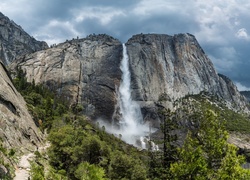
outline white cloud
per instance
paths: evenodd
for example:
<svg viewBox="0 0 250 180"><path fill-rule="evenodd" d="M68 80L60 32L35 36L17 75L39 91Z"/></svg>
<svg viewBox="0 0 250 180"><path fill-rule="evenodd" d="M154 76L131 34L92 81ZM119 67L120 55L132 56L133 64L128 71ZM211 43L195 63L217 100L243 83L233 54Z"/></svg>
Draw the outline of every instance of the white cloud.
<svg viewBox="0 0 250 180"><path fill-rule="evenodd" d="M248 34L246 29L244 28L242 28L238 30L236 34L235 34L237 38L246 40L250 40L250 38Z"/></svg>
<svg viewBox="0 0 250 180"><path fill-rule="evenodd" d="M125 2L112 0L108 1L89 0L84 1L78 0L74 1L62 0L38 0L34 1L24 0L1 0L0 7L0 11L20 25L32 36L36 37L39 40L44 40L50 44L58 43L77 36L83 37L91 33L105 33L115 37L124 42L133 35L139 33L165 33L170 35L188 32L195 35L202 47L212 60L216 67L217 71L235 79L245 78L250 80L249 70L250 66L249 59L250 53L247 48L250 42L250 36L249 32L250 26L249 22L250 16L250 0L198 0L139 0L135 1L131 0Z"/></svg>
<svg viewBox="0 0 250 180"><path fill-rule="evenodd" d="M134 6L133 13L140 16L149 16L156 13L161 13L166 14L172 12L173 12L179 8L177 3L172 1L171 2L162 0L153 0L155 1L147 0L142 0L135 8Z"/></svg>
<svg viewBox="0 0 250 180"><path fill-rule="evenodd" d="M72 14L73 13L75 17L75 21L78 23L80 23L87 19L98 19L99 21L102 25L106 25L110 23L114 17L116 17L122 15L124 16L125 15L123 11L116 8L117 9L115 9L111 7L87 7L85 8L79 9L75 10L77 9L72 10Z"/></svg>
<svg viewBox="0 0 250 180"><path fill-rule="evenodd" d="M237 6L234 0L229 0L226 4L224 1L220 0L212 0L208 1L197 1L197 3L195 3L195 7L197 10L194 18L195 20L199 25L200 29L196 30L195 34L200 41L202 42L209 43L213 43L219 45L224 45L228 44L229 38L228 38L234 31L234 29L239 23Z"/></svg>
<svg viewBox="0 0 250 180"><path fill-rule="evenodd" d="M42 39L48 43L49 45L53 44L57 44L63 42L67 39L71 39L81 35L84 32L78 32L74 27L74 26L73 22L65 21L59 21L54 19L50 21L49 20L48 24L42 27L36 31L34 37L38 39Z"/></svg>
<svg viewBox="0 0 250 180"><path fill-rule="evenodd" d="M237 87L239 91L250 91L250 87L247 87L243 85L239 82L235 82L235 84Z"/></svg>

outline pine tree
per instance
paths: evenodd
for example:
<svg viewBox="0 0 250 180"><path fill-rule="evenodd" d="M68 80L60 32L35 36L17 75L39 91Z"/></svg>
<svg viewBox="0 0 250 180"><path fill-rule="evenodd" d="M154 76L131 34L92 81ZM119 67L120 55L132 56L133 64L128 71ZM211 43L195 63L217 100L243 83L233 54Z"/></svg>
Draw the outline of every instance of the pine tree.
<svg viewBox="0 0 250 180"><path fill-rule="evenodd" d="M169 171L170 169L171 164L175 162L177 157L177 147L176 143L177 139L177 135L175 131L178 127L178 123L176 118L176 114L171 112L169 109L165 109L159 112L161 120L162 118L161 131L163 135L163 140L158 145L162 146L162 150L158 151L149 151L150 163L149 161L150 170L149 175L150 173L151 178L158 179L156 178L163 179L171 179L171 175Z"/></svg>
<svg viewBox="0 0 250 180"><path fill-rule="evenodd" d="M197 130L189 131L184 144L179 150L179 160L171 164L171 172L173 175L174 179L211 179L215 180L220 179L233 179L237 180L244 179L250 179L249 172L248 170L244 170L241 165L244 161L243 157L237 154L237 148L234 146L227 143L228 134L225 130L224 124L212 110L206 110L204 114L200 114L200 119L199 126Z"/></svg>

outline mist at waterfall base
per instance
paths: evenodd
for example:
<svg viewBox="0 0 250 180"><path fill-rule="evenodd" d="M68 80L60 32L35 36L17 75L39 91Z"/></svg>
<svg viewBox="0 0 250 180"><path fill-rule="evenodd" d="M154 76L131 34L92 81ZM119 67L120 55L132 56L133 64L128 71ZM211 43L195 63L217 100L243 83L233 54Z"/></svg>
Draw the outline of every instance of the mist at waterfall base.
<svg viewBox="0 0 250 180"><path fill-rule="evenodd" d="M113 134L119 137L124 141L137 147L144 149L146 149L148 143L153 150L157 150L158 148L154 143L150 141L150 137L149 136L152 130L148 123L144 123L140 107L137 102L132 100L131 95L131 77L129 69L129 60L125 44L123 44L123 58L121 62L120 68L122 72L122 80L119 88L117 91L117 102L116 109L114 114L119 113L119 121L115 122L111 125L109 125L103 121L99 119L98 121L100 126L105 126L105 130L109 133Z"/></svg>

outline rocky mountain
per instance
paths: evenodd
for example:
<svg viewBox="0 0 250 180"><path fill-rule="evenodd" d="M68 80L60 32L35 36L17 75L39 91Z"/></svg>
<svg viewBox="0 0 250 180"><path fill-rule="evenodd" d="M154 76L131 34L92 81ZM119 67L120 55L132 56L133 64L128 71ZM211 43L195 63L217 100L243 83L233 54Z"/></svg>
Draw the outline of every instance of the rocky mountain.
<svg viewBox="0 0 250 180"><path fill-rule="evenodd" d="M190 34L180 34L172 36L155 34L142 34L134 36L128 40L127 44L128 53L130 61L130 65L132 76L132 80L133 98L140 102L142 108L145 108L146 116L152 117L156 115L155 103L159 101L166 107L172 108L173 102L178 99L190 94L198 94L201 92L206 92L219 98L224 100L228 107L237 109L238 110L248 111L246 107L246 100L239 92L231 80L225 76L217 74L212 63L206 55L194 36Z"/></svg>
<svg viewBox="0 0 250 180"><path fill-rule="evenodd" d="M41 143L41 139L42 137L32 118L28 112L26 105L26 103L23 98L13 85L8 75L8 73L4 65L0 62L0 80L1 84L0 89L0 138L6 148L10 149L11 148L22 150L24 151L29 150L36 150L36 146Z"/></svg>
<svg viewBox="0 0 250 180"><path fill-rule="evenodd" d="M121 72L119 68L121 57L122 59L122 45L118 40L106 35L91 35L84 39L77 39L60 44L58 46L42 51L27 55L14 62L11 66L14 70L16 66L21 67L26 73L28 81L32 81L34 79L35 83L41 83L45 84L52 89L58 92L60 96L64 97L70 101L72 106L80 105L84 107L86 115L90 115L95 118L101 117L105 119L111 119L116 102L116 94L115 96L116 89L119 85L121 77Z"/></svg>
<svg viewBox="0 0 250 180"><path fill-rule="evenodd" d="M250 91L240 91L241 94L246 97L249 102L250 102Z"/></svg>
<svg viewBox="0 0 250 180"><path fill-rule="evenodd" d="M94 119L101 118L108 121L122 116L118 108L123 105L116 102L120 99L118 89L124 77L120 68L121 60L128 59L123 57L124 47L119 40L107 35L91 35L82 39L74 39L49 48L46 43L37 41L31 37L19 26L0 13L0 90L0 179L10 173L6 163L14 167L16 162L12 163L11 154L17 150L32 152L24 157L28 163L28 155L34 155L34 150L38 150L43 138L27 109L27 106L23 98L14 87L5 65L9 65L8 68L13 71L19 68L23 70L28 81L45 85L54 91L62 98L70 102L71 107L80 111ZM151 121L154 127L159 127L159 120L158 107L164 107L173 109L176 101L188 95L203 93L213 96L219 101L223 102L230 108L237 111L249 112L246 98L241 95L231 80L225 76L217 73L214 68L212 63L206 55L193 35L189 34L179 34L172 36L160 34L139 34L130 38L126 44L129 61L129 68L131 75L131 89L132 97L140 106L144 121ZM89 124L81 126L75 114L70 114L73 123L79 123L78 129L72 128L72 132L76 130L91 132L87 137L95 136L95 129L86 128ZM248 137L244 137L244 141L239 141L238 135L228 140L245 150ZM55 101L50 100L47 107L55 109ZM53 123L57 125L60 120L65 121L64 116L57 119ZM139 136L141 145L146 144L143 136ZM138 131L143 124L137 124L133 130ZM45 166L35 159L36 164L43 169ZM63 130L67 133L71 129L70 126ZM26 166L18 166L27 168L25 174L31 169ZM128 105L134 106L134 102L129 101ZM43 155L42 162L48 157ZM22 175L15 178L24 179ZM58 150L54 143L53 148ZM52 117L52 113L47 116ZM57 162L53 165L58 166ZM118 135L122 138L122 134Z"/></svg>
<svg viewBox="0 0 250 180"><path fill-rule="evenodd" d="M0 12L0 58L2 62L6 65L13 61L13 60L19 56L48 48L48 47L47 43L35 40L35 39L28 34L19 26L9 19L9 18L5 16Z"/></svg>
<svg viewBox="0 0 250 180"><path fill-rule="evenodd" d="M126 44L130 62L132 96L141 106L143 115L145 120L154 120L158 119L157 112L157 103L165 107L172 108L173 102L180 98L190 94L198 94L201 92L206 92L224 101L228 107L238 110L248 111L246 107L247 100L241 96L233 82L225 76L217 74L212 63L206 55L193 35L189 34L180 34L172 36L155 34L140 34L132 37ZM86 38L68 41L52 48L24 56L11 64L12 69L18 66L24 70L29 81L46 84L60 95L69 99L73 106L79 104L83 106L87 115L91 115L94 118L102 117L109 120L111 119L116 105L116 87L118 87L121 79L121 72L119 68L122 57L122 45L118 40L106 35L92 35Z"/></svg>

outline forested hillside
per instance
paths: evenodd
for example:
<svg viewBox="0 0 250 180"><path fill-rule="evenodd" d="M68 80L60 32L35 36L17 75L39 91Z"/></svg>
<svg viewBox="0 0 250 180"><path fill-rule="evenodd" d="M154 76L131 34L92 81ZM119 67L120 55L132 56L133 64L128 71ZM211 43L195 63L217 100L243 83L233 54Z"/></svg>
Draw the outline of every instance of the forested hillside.
<svg viewBox="0 0 250 180"><path fill-rule="evenodd" d="M240 115L230 110L225 106L217 106L219 102L213 103L214 98L203 94L194 96L188 96L176 103L177 109L175 113L163 108L159 109L162 118L161 131L162 135L153 140L160 146L160 151L151 151L150 140L146 150L138 149L121 141L118 135L113 135L105 133L105 127L99 127L98 124L93 124L87 117L82 114L83 109L79 106L75 107L70 107L68 102L42 86L27 82L23 72L19 69L15 79L13 81L17 88L22 94L28 104L29 110L34 117L36 123L43 132L46 128L48 135L48 140L50 143L47 153L41 154L37 151L35 160L32 164L31 175L32 179L98 179L139 179L143 180L148 179L250 179L250 171L242 168L241 166L244 162L244 156L237 154L238 149L233 145L227 143L229 132L234 131L244 133L249 133L249 122L246 117ZM236 117L237 121L233 121L232 117Z"/></svg>

